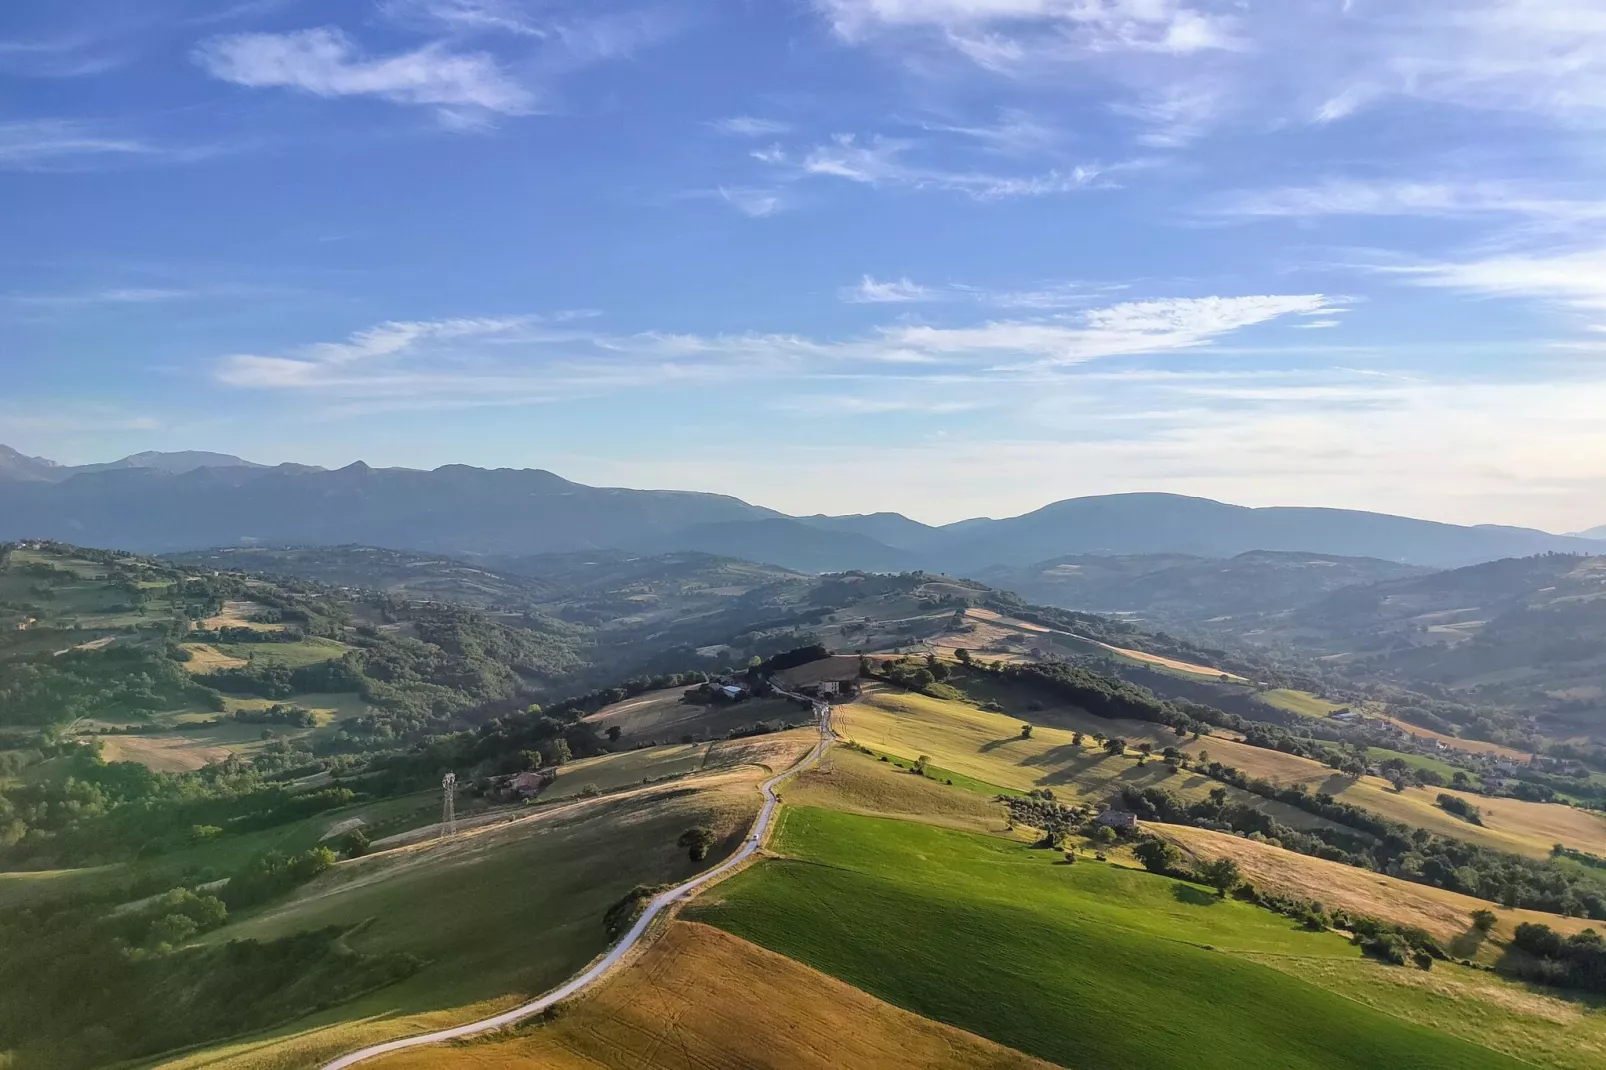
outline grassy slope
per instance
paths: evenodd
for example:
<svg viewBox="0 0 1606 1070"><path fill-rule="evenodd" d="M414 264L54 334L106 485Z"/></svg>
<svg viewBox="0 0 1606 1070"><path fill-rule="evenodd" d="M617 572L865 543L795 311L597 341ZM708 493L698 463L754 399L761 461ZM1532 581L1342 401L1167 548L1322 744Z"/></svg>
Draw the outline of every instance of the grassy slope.
<svg viewBox="0 0 1606 1070"><path fill-rule="evenodd" d="M1168 879L1094 863L1056 864L1057 856L1003 840L916 824L809 809L787 809L777 846L800 860L777 860L747 871L719 889L720 902L695 908L693 915L857 985L880 998L1050 1060L1077 1067L1343 1067L1490 1068L1521 1065L1486 1049L1398 1020L1246 959L1244 952L1316 960L1351 960L1358 954L1337 936L1296 931L1285 919Z"/></svg>
<svg viewBox="0 0 1606 1070"><path fill-rule="evenodd" d="M686 688L672 688L643 694L606 707L584 718L599 734L616 725L622 730L622 742L627 745L646 740L662 743L676 742L689 734L704 739L725 737L731 730L745 728L759 722L790 723L806 721L809 716L807 711L786 700L777 698L755 699L733 704L701 705L680 702Z"/></svg>
<svg viewBox="0 0 1606 1070"><path fill-rule="evenodd" d="M1320 763L1214 736L1197 741L1182 741L1162 725L1098 718L1074 708L1043 703L1041 709L1029 711L1022 695L998 690L1010 714L988 714L969 705L876 687L860 703L841 708L838 729L863 743L910 757L926 752L940 765L994 782L1019 787L1024 776L1036 777L1023 786L1065 786L1098 799L1128 784L1159 784L1190 798L1207 792L1217 782L1184 773L1168 779L1162 764L1138 770L1130 759L1093 759L1091 742L1082 752L1070 747L1070 730L1118 735L1134 745L1148 740L1157 749L1175 745L1194 755L1207 750L1211 759L1280 784L1302 783L1389 818L1446 835L1535 858L1545 858L1556 842L1606 855L1606 817L1564 805L1484 798L1471 793L1453 792L1483 810L1484 827L1475 826L1436 807L1435 797L1446 788L1409 788L1398 794L1380 777L1364 777L1352 782ZM1313 820L1300 810L1257 803L1291 826L1308 826ZM1017 739L1023 720L1037 724L1032 740Z"/></svg>
<svg viewBox="0 0 1606 1070"><path fill-rule="evenodd" d="M628 798L608 799L438 842L346 862L301 890L289 901L222 929L212 939L270 937L307 929L372 920L351 942L362 949L411 951L429 961L419 974L397 985L272 1032L159 1063L166 1068L287 1069L313 1066L353 1047L481 1016L560 983L606 947L602 914L635 884L681 880L723 856L738 843L758 807L757 768L716 774L695 786L669 786ZM674 841L684 828L699 823L711 824L722 837L708 863L692 864Z"/></svg>
<svg viewBox="0 0 1606 1070"><path fill-rule="evenodd" d="M523 1036L449 1050L421 1050L375 1061L375 1070L419 1070L442 1066L478 1070L587 1067L631 1068L695 1066L704 1070L817 1070L902 1065L956 1070L1042 1067L1049 1065L980 1038L893 1007L828 976L708 926L676 921L642 957L554 1022L531 1029Z"/></svg>
<svg viewBox="0 0 1606 1070"><path fill-rule="evenodd" d="M839 745L828 751L819 764L786 785L782 799L789 805L821 807L854 813L914 818L931 824L987 832L1000 832L1006 825L1005 807L977 792L953 787L904 771L894 771L888 764Z"/></svg>
<svg viewBox="0 0 1606 1070"><path fill-rule="evenodd" d="M1258 700L1275 708L1291 712L1303 717L1316 718L1324 718L1337 710L1344 708L1340 705L1320 698L1307 692L1288 689L1273 689L1257 694Z"/></svg>

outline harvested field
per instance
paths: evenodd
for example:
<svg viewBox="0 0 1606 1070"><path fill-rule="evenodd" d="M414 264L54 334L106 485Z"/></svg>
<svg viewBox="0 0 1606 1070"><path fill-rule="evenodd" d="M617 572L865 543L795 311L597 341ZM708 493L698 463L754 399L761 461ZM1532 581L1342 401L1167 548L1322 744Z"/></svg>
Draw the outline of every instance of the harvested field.
<svg viewBox="0 0 1606 1070"><path fill-rule="evenodd" d="M867 688L860 701L836 708L833 725L842 737L910 761L927 754L935 765L986 783L1021 791L1048 787L1064 797L1102 803L1126 787L1162 786L1187 799L1203 799L1220 782L1186 770L1173 775L1160 760L1139 767L1136 755L1109 757L1089 738L1077 747L1068 719L1049 720L1043 711L1019 717L983 711L964 703L933 698L878 685ZM1215 739L1194 743L1180 739L1161 726L1138 722L1104 720L1077 712L1086 721L1083 731L1122 735L1132 746L1149 739L1157 746L1184 745L1194 750ZM1228 788L1232 798L1257 805L1287 825L1305 827L1329 824L1300 810ZM1028 718L1037 724L1031 738L1021 737L1021 723ZM1231 746L1280 759L1290 757L1226 742Z"/></svg>
<svg viewBox="0 0 1606 1070"><path fill-rule="evenodd" d="M1494 962L1519 923L1528 922L1544 923L1563 933L1577 932L1599 923L1529 910L1509 909L1466 895L1394 878L1348 865L1307 856L1272 845L1209 830L1147 822L1144 828L1178 845L1191 856L1205 860L1228 856L1237 862L1248 880L1258 889L1321 902L1327 909L1338 907L1425 929L1444 942L1456 956ZM1471 925L1470 914L1477 909L1492 909L1500 919L1489 941L1482 938Z"/></svg>
<svg viewBox="0 0 1606 1070"><path fill-rule="evenodd" d="M1535 858L1546 858L1555 842L1606 856L1606 817L1562 804L1488 798L1449 789L1409 787L1398 793L1381 777L1362 777L1353 781L1318 762L1216 736L1184 741L1164 726L1147 722L1099 718L1073 707L1051 704L1030 712L1017 694L1009 714L986 713L966 704L875 686L857 703L839 708L836 725L843 736L910 759L929 753L936 764L988 782L1021 789L1064 786L1099 801L1129 784L1142 788L1157 783L1190 798L1201 797L1220 782L1186 772L1169 778L1163 765L1153 762L1141 769L1130 759L1106 759L1089 740L1079 749L1070 744L1071 731L1123 737L1132 747L1147 741L1157 751L1171 745L1280 785L1303 784L1391 819L1453 837ZM1434 802L1441 791L1462 798L1482 809L1484 826L1474 825L1442 810ZM1298 809L1256 797L1248 800L1289 826L1308 827L1318 820ZM1031 740L1018 738L1023 720L1037 725Z"/></svg>
<svg viewBox="0 0 1606 1070"><path fill-rule="evenodd" d="M260 631L283 631L285 626L281 623L264 623L250 621L251 616L270 612L269 607L257 602L245 600L231 600L225 602L220 612L216 615L198 622L200 627L209 630L216 630L224 628L247 628Z"/></svg>
<svg viewBox="0 0 1606 1070"><path fill-rule="evenodd" d="M226 760L236 749L220 743L204 743L194 738L194 733L167 735L109 734L95 737L102 743L102 757L109 762L123 761L137 762L157 772L181 772L199 769L209 764Z"/></svg>
<svg viewBox="0 0 1606 1070"><path fill-rule="evenodd" d="M1525 763L1532 757L1531 753L1500 744L1447 735L1391 717L1383 717L1408 735L1431 742L1441 742L1451 749L1506 758Z"/></svg>
<svg viewBox="0 0 1606 1070"><path fill-rule="evenodd" d="M960 1070L967 1068L1046 1068L1051 1065L952 1027L928 1020L879 1000L832 977L707 925L677 921L638 959L551 1024L535 1027L519 1038L400 1054L375 1061L376 1070L422 1070L429 1067L496 1070L531 1067L639 1069L693 1065L702 1070L871 1068L898 1065Z"/></svg>

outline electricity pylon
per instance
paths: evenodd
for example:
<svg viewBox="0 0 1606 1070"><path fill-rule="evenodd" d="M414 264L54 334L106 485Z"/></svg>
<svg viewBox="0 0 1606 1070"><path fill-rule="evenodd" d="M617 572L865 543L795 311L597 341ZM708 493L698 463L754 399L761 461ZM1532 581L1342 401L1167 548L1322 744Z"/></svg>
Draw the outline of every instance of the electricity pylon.
<svg viewBox="0 0 1606 1070"><path fill-rule="evenodd" d="M455 811L455 791L456 777L454 772L446 772L442 782L443 793L442 812L442 819L440 829L441 839L455 834L456 830Z"/></svg>

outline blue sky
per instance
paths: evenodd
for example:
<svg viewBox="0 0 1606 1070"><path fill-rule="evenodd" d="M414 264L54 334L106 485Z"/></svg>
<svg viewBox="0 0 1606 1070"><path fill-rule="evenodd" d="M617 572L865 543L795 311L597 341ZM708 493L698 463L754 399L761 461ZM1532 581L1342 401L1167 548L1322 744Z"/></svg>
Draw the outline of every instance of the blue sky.
<svg viewBox="0 0 1606 1070"><path fill-rule="evenodd" d="M1074 494L1166 489L1251 504L1320 504L1569 530L1606 522L1606 7L1580 0L214 0L6 5L0 29L0 442L73 464L145 449L215 448L270 462L545 467L582 482L724 491L794 512L896 509L928 521L1017 513Z"/></svg>

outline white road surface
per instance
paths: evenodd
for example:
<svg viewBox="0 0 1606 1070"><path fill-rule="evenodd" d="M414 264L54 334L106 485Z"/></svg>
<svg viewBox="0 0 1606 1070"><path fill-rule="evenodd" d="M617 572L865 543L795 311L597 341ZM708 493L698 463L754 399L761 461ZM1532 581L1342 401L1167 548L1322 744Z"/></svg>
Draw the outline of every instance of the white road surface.
<svg viewBox="0 0 1606 1070"><path fill-rule="evenodd" d="M341 1057L323 1066L320 1070L340 1070L387 1053L454 1040L502 1028L542 1012L597 983L610 972L637 943L655 918L670 906L695 894L705 885L732 871L759 850L768 832L779 801L774 788L783 781L815 763L830 742L830 705L822 703L816 705L821 739L801 762L763 782L761 789L766 799L748 837L737 852L718 866L655 896L626 935L598 961L557 989L530 1002L493 1017L442 1030L374 1045Z"/></svg>

